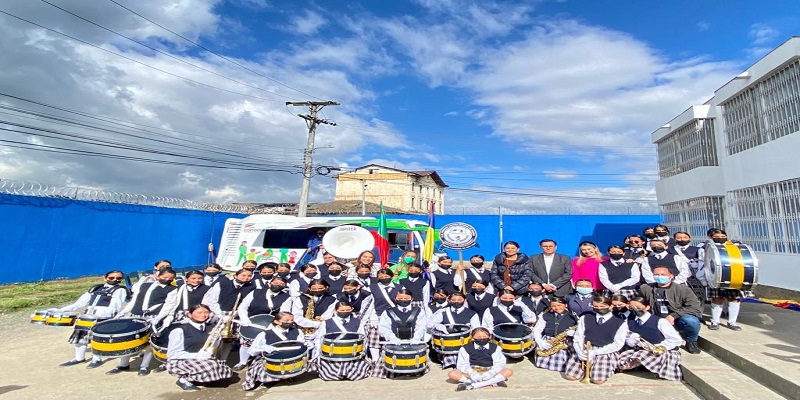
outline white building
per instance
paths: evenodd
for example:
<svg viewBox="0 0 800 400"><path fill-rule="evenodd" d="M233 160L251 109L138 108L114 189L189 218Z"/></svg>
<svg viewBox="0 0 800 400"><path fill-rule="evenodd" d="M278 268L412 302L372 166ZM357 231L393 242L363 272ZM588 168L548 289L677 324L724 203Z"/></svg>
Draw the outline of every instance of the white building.
<svg viewBox="0 0 800 400"><path fill-rule="evenodd" d="M436 213L441 215L444 211L444 190L447 186L442 180L436 171L406 171L374 164L357 168L353 171L336 175L335 201L361 201L363 197L368 202L378 204L382 202L385 206L390 207L410 213L427 213L432 202Z"/></svg>
<svg viewBox="0 0 800 400"><path fill-rule="evenodd" d="M800 37L792 37L716 91L713 98L704 104L692 106L652 134L652 141L657 144L660 179L656 184L657 196L665 222L672 231L685 230L698 240L703 240L709 227L722 227L733 238L751 246L760 260L759 283L800 291L800 279L796 271L800 252L800 133Z"/></svg>

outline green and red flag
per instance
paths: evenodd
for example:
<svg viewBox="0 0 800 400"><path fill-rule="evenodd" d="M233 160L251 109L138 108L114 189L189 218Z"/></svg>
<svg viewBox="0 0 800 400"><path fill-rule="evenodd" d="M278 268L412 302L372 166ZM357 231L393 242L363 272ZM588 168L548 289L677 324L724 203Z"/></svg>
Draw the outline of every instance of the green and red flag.
<svg viewBox="0 0 800 400"><path fill-rule="evenodd" d="M380 211L381 211L378 223L377 231L371 231L375 239L375 245L378 250L378 256L381 266L387 264L389 256L389 243L388 226L384 207L381 201L380 206Z"/></svg>

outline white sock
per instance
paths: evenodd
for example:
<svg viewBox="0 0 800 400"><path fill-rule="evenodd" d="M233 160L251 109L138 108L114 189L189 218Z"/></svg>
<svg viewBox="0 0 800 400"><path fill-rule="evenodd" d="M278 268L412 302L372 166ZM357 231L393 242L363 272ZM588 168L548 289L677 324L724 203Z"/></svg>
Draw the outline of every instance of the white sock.
<svg viewBox="0 0 800 400"><path fill-rule="evenodd" d="M187 384L191 384L191 382L187 380L186 379L181 377L180 379L179 377L179 381L182 383Z"/></svg>
<svg viewBox="0 0 800 400"><path fill-rule="evenodd" d="M239 360L238 364L246 364L249 358L249 347L241 346L240 345L239 354Z"/></svg>
<svg viewBox="0 0 800 400"><path fill-rule="evenodd" d="M130 356L124 356L119 358L119 362L117 367L123 367L121 368L128 367L130 363Z"/></svg>
<svg viewBox="0 0 800 400"><path fill-rule="evenodd" d="M501 374L498 373L498 374L488 380L472 383L471 386L476 389L482 387L489 386L505 381L505 377Z"/></svg>
<svg viewBox="0 0 800 400"><path fill-rule="evenodd" d="M100 356L96 355L93 355L91 361L92 362L100 362L101 360Z"/></svg>
<svg viewBox="0 0 800 400"><path fill-rule="evenodd" d="M153 357L153 353L152 349L148 347L144 352L144 353L139 369L148 369L151 361L152 361Z"/></svg>
<svg viewBox="0 0 800 400"><path fill-rule="evenodd" d="M75 345L75 360L82 361L85 359L85 355L87 347L86 345Z"/></svg>
<svg viewBox="0 0 800 400"><path fill-rule="evenodd" d="M378 362L380 358L380 349L378 348L369 348L370 356L371 357L373 362Z"/></svg>
<svg viewBox="0 0 800 400"><path fill-rule="evenodd" d="M740 309L741 302L740 304L739 300L734 302L729 302L728 305L728 323L731 324L735 325L737 321Z"/></svg>
<svg viewBox="0 0 800 400"><path fill-rule="evenodd" d="M462 376L459 380L460 383L471 383L471 382L470 378L465 375L462 375Z"/></svg>
<svg viewBox="0 0 800 400"><path fill-rule="evenodd" d="M719 324L721 315L723 310L723 306L719 304L716 304L712 303L711 306L711 322L714 324Z"/></svg>

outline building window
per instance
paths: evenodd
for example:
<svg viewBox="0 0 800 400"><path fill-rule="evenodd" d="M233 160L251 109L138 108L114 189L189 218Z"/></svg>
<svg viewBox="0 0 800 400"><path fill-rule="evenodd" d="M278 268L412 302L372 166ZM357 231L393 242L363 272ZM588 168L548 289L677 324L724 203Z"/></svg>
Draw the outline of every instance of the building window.
<svg viewBox="0 0 800 400"><path fill-rule="evenodd" d="M774 73L767 78L721 104L725 123L726 147L728 154L732 155L775 139L800 131L800 59Z"/></svg>
<svg viewBox="0 0 800 400"><path fill-rule="evenodd" d="M665 178L703 166L717 166L718 162L716 149L713 119L697 119L676 130L657 143L660 178Z"/></svg>
<svg viewBox="0 0 800 400"><path fill-rule="evenodd" d="M783 253L800 253L800 179L794 179L740 189L728 193L730 218L731 223L737 232L736 238L749 245L756 251Z"/></svg>
<svg viewBox="0 0 800 400"><path fill-rule="evenodd" d="M663 218L664 224L668 226L672 232L683 231L688 232L694 239L695 243L704 241L708 229L714 227L724 229L724 205L723 196L705 196L671 203L663 204L661 212Z"/></svg>

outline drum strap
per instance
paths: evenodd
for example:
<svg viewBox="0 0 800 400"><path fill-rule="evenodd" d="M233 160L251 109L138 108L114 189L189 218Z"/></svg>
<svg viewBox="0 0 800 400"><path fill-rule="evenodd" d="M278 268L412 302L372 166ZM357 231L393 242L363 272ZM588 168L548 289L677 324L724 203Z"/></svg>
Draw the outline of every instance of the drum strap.
<svg viewBox="0 0 800 400"><path fill-rule="evenodd" d="M686 257L679 245L676 245L673 247L677 254L681 257L688 263L690 262L690 261L687 256Z"/></svg>
<svg viewBox="0 0 800 400"><path fill-rule="evenodd" d="M395 307L395 304L391 298L388 292L389 291L391 287L389 286L378 285L379 291L392 308Z"/></svg>
<svg viewBox="0 0 800 400"><path fill-rule="evenodd" d="M467 270L469 271L478 279L483 279L480 274L481 273L477 272L475 268L471 268Z"/></svg>
<svg viewBox="0 0 800 400"><path fill-rule="evenodd" d="M272 292L271 290L267 292L266 296L266 300L269 310L272 311L274 307L274 301L273 297L274 297Z"/></svg>
<svg viewBox="0 0 800 400"><path fill-rule="evenodd" d="M516 322L518 323L522 321L520 321L509 312L508 307L506 307L501 305L498 308L502 313L508 317L511 322Z"/></svg>
<svg viewBox="0 0 800 400"><path fill-rule="evenodd" d="M273 329L273 333L277 336L283 341L287 341L288 340L286 336L278 329Z"/></svg>
<svg viewBox="0 0 800 400"><path fill-rule="evenodd" d="M420 308L414 307L408 317L405 321L401 321L398 315L391 309L386 311L391 319L400 326L407 327L410 323L412 321L416 319L420 311Z"/></svg>
<svg viewBox="0 0 800 400"><path fill-rule="evenodd" d="M340 329L340 332L344 333L348 332L348 331L342 323L340 318L331 318L332 322Z"/></svg>
<svg viewBox="0 0 800 400"><path fill-rule="evenodd" d="M184 312L189 310L188 291L188 284L184 284L182 287L183 292L182 293L183 308Z"/></svg>
<svg viewBox="0 0 800 400"><path fill-rule="evenodd" d="M446 316L449 324L456 324L456 322L452 314L452 309L449 307L445 309L444 313Z"/></svg>

